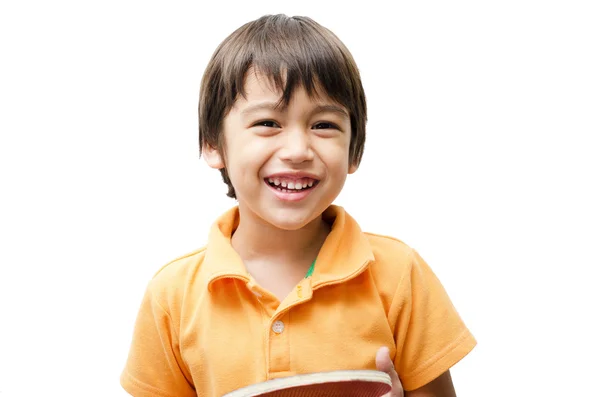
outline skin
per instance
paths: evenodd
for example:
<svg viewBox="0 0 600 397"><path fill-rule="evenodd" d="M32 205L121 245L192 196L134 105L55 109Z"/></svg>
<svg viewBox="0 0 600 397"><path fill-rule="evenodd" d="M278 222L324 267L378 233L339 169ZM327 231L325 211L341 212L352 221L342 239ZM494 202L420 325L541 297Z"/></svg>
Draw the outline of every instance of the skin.
<svg viewBox="0 0 600 397"><path fill-rule="evenodd" d="M302 278L319 251L329 231L329 226L321 218L321 214L336 198L344 185L347 176L358 168L348 162L351 133L348 111L322 94L312 98L301 88L296 89L288 107L284 109L274 109L282 94L272 87L269 80L257 73L249 72L245 84L246 98L240 97L222 122L225 141L225 154L221 155L216 148L206 147L203 151L205 159L211 167L219 169L227 165L228 174L236 191L240 215L240 223L232 238L232 244L243 260L250 274L264 287L271 290L281 301ZM280 201L263 179L280 172L306 172L314 175L320 181L307 198L298 202Z"/></svg>
<svg viewBox="0 0 600 397"><path fill-rule="evenodd" d="M317 255L330 230L329 226L321 219L321 215L340 193L348 175L356 171L357 165L348 162L351 134L351 127L348 111L319 90L312 98L300 87L295 90L287 108L274 108L281 96L267 78L250 70L245 81L246 99L240 96L222 122L225 141L225 153L221 153L215 148L203 147L204 158L210 167L220 169L226 166L238 200L241 221L232 238L232 244L257 282L270 291L281 301L304 276L310 264ZM386 348L381 348L376 354L377 368L389 374L393 382L393 390L385 397L398 397L455 396L449 372L418 390L405 392ZM287 173L308 172L320 181L305 199L293 202L281 200L265 182L265 178L281 172Z"/></svg>

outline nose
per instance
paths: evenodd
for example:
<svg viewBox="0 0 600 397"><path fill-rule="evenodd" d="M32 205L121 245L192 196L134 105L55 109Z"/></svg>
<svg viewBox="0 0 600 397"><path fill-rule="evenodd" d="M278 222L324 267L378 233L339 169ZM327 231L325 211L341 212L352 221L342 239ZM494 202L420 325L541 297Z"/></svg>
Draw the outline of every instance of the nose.
<svg viewBox="0 0 600 397"><path fill-rule="evenodd" d="M314 154L311 143L311 137L309 133L302 128L295 128L289 129L282 135L283 142L280 151L280 158L284 161L296 164L302 163L306 161L310 161L314 158Z"/></svg>

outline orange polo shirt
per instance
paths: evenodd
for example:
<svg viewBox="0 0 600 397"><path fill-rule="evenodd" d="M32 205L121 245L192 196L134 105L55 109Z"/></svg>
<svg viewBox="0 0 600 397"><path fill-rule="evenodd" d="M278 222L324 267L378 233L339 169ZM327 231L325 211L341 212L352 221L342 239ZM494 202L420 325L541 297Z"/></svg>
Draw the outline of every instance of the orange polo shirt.
<svg viewBox="0 0 600 397"><path fill-rule="evenodd" d="M405 390L417 389L442 374L467 354L477 343L460 318L441 284L429 267L414 250L396 239L362 232L356 222L341 207L331 206L322 216L332 224L332 229L317 258L313 275L303 281L281 302L255 282L230 244L230 237L240 221L236 207L218 219L211 229L207 246L167 264L150 281L138 315L129 357L121 379L122 386L135 397L154 397L221 396L238 388L274 378L303 373L349 369L375 369L375 355L379 347L388 346Z"/></svg>

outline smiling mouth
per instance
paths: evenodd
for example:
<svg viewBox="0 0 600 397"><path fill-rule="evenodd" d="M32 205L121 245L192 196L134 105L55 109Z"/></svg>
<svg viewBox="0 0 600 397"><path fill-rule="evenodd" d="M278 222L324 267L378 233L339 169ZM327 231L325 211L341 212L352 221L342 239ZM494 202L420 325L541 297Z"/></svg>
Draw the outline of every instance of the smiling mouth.
<svg viewBox="0 0 600 397"><path fill-rule="evenodd" d="M306 191L313 189L318 185L319 181L311 178L303 178L291 180L290 179L270 178L265 178L265 183L272 188L283 193L298 193Z"/></svg>

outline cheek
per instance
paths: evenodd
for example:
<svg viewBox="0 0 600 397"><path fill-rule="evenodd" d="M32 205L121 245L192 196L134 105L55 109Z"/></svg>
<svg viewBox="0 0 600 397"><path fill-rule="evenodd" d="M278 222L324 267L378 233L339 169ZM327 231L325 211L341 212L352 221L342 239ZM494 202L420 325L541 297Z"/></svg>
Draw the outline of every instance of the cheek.
<svg viewBox="0 0 600 397"><path fill-rule="evenodd" d="M347 173L348 169L349 149L349 145L344 141L338 141L336 142L323 142L319 145L315 146L316 151L318 152L319 156L330 172L338 174L341 173Z"/></svg>
<svg viewBox="0 0 600 397"><path fill-rule="evenodd" d="M240 139L230 143L227 153L227 167L231 178L236 181L250 177L258 174L261 168L270 157L270 149L265 140L257 139Z"/></svg>

